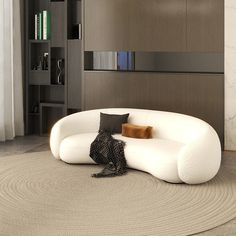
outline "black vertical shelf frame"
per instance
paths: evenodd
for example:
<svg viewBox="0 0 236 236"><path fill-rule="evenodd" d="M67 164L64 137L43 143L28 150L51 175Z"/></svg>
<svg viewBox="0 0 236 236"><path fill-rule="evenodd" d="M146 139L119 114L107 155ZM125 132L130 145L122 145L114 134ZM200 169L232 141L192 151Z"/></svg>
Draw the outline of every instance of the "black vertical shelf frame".
<svg viewBox="0 0 236 236"><path fill-rule="evenodd" d="M26 52L25 57L25 72L26 76L25 83L25 134L48 135L54 123L65 115L80 111L82 107L81 104L82 91L81 83L82 77L83 39L77 37L77 29L82 30L83 21L82 14L82 0L25 0L25 30L26 34L25 41ZM48 10L50 17L50 37L46 40L34 40L35 27L34 16L44 10ZM44 53L48 53L48 68L43 68L39 65ZM62 73L63 80L58 80L58 72ZM64 70L60 71L58 70L58 62ZM74 48L70 48L70 41L73 41ZM68 62L73 62L72 65L68 66ZM67 69L70 69L69 74Z"/></svg>

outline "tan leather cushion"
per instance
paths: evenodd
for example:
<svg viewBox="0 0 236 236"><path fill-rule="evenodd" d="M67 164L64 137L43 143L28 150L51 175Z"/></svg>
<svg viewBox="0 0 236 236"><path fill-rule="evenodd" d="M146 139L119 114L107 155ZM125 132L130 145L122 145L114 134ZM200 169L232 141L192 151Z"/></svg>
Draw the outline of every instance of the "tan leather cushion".
<svg viewBox="0 0 236 236"><path fill-rule="evenodd" d="M148 126L143 126L135 125L127 123L123 124L122 125L122 136L134 138L148 139L152 138L152 127Z"/></svg>

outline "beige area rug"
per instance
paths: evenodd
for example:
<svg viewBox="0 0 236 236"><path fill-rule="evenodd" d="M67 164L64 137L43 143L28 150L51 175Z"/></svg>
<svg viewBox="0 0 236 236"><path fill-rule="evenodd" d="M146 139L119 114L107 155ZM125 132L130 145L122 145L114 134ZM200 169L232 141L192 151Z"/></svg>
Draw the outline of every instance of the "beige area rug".
<svg viewBox="0 0 236 236"><path fill-rule="evenodd" d="M236 216L236 175L222 170L215 179L206 184L195 186L180 184L169 184L159 180L146 173L130 170L127 175L114 178L97 179L89 177L92 173L100 171L102 167L85 165L69 165L54 159L48 151L0 158L0 235L21 236L73 236L139 236L143 235L154 236L160 235L169 236L187 235L210 229L228 221Z"/></svg>

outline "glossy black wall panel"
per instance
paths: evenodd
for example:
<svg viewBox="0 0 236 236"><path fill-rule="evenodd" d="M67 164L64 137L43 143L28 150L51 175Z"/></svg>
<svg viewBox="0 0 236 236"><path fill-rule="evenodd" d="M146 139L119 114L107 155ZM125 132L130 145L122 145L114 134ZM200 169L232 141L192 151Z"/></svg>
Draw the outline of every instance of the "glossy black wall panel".
<svg viewBox="0 0 236 236"><path fill-rule="evenodd" d="M162 72L192 72L215 73L224 73L224 57L223 53L181 53L153 52L128 52L124 51L116 52L108 52L110 51L102 52L97 52L86 51L85 54L85 70L104 70L139 71Z"/></svg>

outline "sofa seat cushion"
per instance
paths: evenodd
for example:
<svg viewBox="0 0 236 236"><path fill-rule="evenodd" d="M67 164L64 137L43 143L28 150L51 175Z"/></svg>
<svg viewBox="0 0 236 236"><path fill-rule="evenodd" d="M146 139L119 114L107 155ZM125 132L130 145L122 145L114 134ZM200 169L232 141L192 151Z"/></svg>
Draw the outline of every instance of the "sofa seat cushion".
<svg viewBox="0 0 236 236"><path fill-rule="evenodd" d="M139 139L124 137L119 134L112 135L114 138L122 140L126 142L125 150L125 156L129 167L147 172L157 177L166 181L171 182L177 183L182 182L179 177L178 172L177 164L178 154L184 145L183 143L162 139L152 138L154 139ZM83 134L79 134L67 137L61 142L60 149L60 158L64 161L68 163L77 164L75 163L84 164L94 164L95 162L89 157L90 145L96 137L97 133L85 133Z"/></svg>

